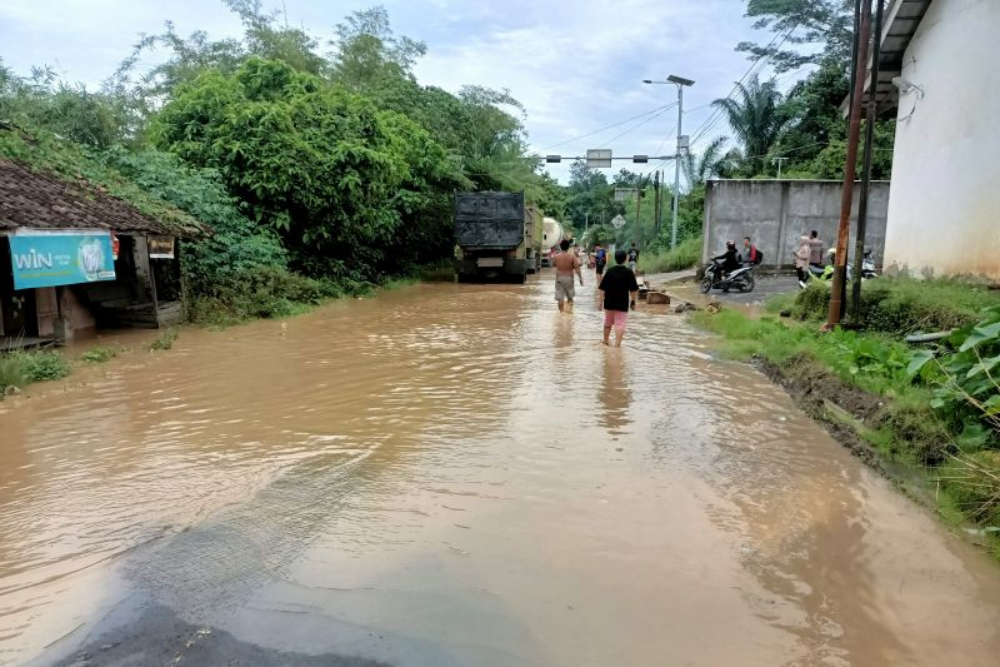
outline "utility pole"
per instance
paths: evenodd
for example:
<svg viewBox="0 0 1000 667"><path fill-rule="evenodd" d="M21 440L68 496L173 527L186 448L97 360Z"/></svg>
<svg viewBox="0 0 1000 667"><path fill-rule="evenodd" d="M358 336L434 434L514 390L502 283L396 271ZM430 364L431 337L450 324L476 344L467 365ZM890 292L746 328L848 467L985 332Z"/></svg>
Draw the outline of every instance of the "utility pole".
<svg viewBox="0 0 1000 667"><path fill-rule="evenodd" d="M861 121L861 103L864 92L867 66L868 44L871 34L871 14L872 0L861 0L861 12L859 28L855 35L857 45L855 75L847 144L847 151L835 261L828 316L824 329L830 330L841 322L841 318L846 277L846 260L856 167ZM878 83L873 81L873 87Z"/></svg>
<svg viewBox="0 0 1000 667"><path fill-rule="evenodd" d="M658 169L655 173L654 190L654 220L655 236L658 237L661 228L660 221L661 206L660 183L660 172Z"/></svg>
<svg viewBox="0 0 1000 667"><path fill-rule="evenodd" d="M852 285L851 312L851 323L856 326L861 324L861 281L866 233L873 153L873 147L877 109L877 83L879 75L883 16L883 0L876 0L874 35L872 53L871 89L869 94L866 120L863 165L859 202L854 263L854 280Z"/></svg>
<svg viewBox="0 0 1000 667"><path fill-rule="evenodd" d="M675 166L672 219L671 240L671 249L675 248L677 243L678 225L679 193L680 167L682 147L683 95L684 84L677 83L678 99L677 143L675 153Z"/></svg>
<svg viewBox="0 0 1000 667"><path fill-rule="evenodd" d="M773 159L777 164L777 179L780 180L781 178L782 166L783 162L787 160L787 157L779 157Z"/></svg>
<svg viewBox="0 0 1000 667"><path fill-rule="evenodd" d="M634 242L637 248L641 247L642 237L641 208L642 188L643 190L642 179L641 175L638 179L636 193L636 221L634 231Z"/></svg>

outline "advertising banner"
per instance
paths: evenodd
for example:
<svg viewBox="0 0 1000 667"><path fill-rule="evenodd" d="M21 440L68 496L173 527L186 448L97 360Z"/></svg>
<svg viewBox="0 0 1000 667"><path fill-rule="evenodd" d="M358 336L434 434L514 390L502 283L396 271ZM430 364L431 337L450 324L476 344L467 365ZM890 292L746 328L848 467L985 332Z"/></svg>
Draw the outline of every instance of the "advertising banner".
<svg viewBox="0 0 1000 667"><path fill-rule="evenodd" d="M115 276L111 234L106 230L60 231L20 230L15 234L8 237L15 289L19 290L109 280L114 280Z"/></svg>

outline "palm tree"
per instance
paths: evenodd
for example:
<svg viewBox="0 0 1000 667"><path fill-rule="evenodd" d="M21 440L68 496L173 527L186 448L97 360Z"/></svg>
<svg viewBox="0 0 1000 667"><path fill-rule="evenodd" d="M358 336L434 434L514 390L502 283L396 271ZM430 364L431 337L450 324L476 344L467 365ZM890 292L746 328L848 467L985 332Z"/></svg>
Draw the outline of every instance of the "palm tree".
<svg viewBox="0 0 1000 667"><path fill-rule="evenodd" d="M765 158L778 139L780 133L789 120L789 116L783 108L784 98L773 81L761 82L756 74L746 84L738 83L736 97L714 100L713 106L725 112L729 125L741 145L745 155L744 167L748 175L756 175L762 173L765 162Z"/></svg>
<svg viewBox="0 0 1000 667"><path fill-rule="evenodd" d="M726 163L733 151L723 154L723 148L727 141L726 137L718 137L708 144L699 156L687 151L682 159L681 166L687 182L689 191L704 184L706 180L718 175L725 176L731 170Z"/></svg>

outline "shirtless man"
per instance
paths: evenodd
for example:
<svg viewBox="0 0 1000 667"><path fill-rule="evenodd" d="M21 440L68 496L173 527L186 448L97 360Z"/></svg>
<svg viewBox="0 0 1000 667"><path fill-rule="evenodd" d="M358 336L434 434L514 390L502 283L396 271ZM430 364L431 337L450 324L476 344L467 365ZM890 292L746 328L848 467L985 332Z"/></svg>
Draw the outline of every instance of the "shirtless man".
<svg viewBox="0 0 1000 667"><path fill-rule="evenodd" d="M556 272L555 296L560 312L572 312L575 294L574 273L578 276L581 287L583 283L580 259L573 253L569 252L571 244L569 240L563 240L560 244L561 252L554 257L553 262Z"/></svg>

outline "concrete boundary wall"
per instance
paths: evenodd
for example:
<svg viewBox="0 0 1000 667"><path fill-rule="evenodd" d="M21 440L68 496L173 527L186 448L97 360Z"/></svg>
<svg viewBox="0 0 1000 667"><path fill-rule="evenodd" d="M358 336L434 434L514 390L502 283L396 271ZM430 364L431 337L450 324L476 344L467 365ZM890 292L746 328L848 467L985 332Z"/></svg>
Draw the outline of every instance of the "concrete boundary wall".
<svg viewBox="0 0 1000 667"><path fill-rule="evenodd" d="M792 266L794 253L800 236L816 229L827 248L834 247L839 223L842 182L809 180L711 180L706 185L702 262L723 252L727 239L736 241L742 254L742 238L749 235L764 255L763 267L780 268ZM881 266L884 252L889 190L889 181L878 181L871 184L866 241L866 248L873 250L876 263ZM854 201L852 209L850 249L853 255L859 188L858 183L854 190Z"/></svg>

